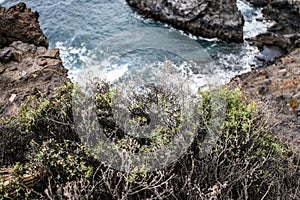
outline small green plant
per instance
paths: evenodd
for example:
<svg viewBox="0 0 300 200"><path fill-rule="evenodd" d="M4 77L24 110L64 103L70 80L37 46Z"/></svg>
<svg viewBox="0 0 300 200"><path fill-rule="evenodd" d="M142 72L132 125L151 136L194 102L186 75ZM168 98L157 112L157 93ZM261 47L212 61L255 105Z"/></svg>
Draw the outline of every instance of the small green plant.
<svg viewBox="0 0 300 200"><path fill-rule="evenodd" d="M73 179L76 177L80 176L86 179L90 179L93 174L93 168L90 161L92 156L84 147L84 146L74 142L70 141L64 141L63 143L59 143L53 139L49 139L51 140L46 141L40 146L38 147L37 151L30 160L30 162L26 165L34 166L38 166L42 168L47 170L47 172L51 173L51 176L56 177L57 181L68 180L68 181Z"/></svg>

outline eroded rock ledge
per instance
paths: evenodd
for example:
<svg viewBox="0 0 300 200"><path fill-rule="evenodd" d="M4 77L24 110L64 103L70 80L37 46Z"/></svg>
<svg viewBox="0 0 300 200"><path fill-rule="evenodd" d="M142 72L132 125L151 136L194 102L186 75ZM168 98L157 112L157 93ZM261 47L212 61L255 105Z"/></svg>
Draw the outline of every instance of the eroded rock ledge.
<svg viewBox="0 0 300 200"><path fill-rule="evenodd" d="M44 47L37 47L32 44L25 43L18 41L7 47L0 50L0 56L5 52L5 56L0 57L2 61L0 64L0 88L1 92L0 97L0 117L5 116L11 116L18 113L21 103L26 101L27 97L35 95L35 96L52 95L54 92L55 88L61 87L63 84L69 81L67 77L67 71L63 66L59 54L59 49L52 49L48 50Z"/></svg>
<svg viewBox="0 0 300 200"><path fill-rule="evenodd" d="M0 92L0 117L7 116L9 117L19 113L20 105L25 102L29 96L50 96L55 93L55 89L63 86L66 82L70 81L67 77L67 71L63 66L59 53L59 49L53 49L47 50L48 44L47 40L40 28L38 21L38 13L33 13L24 3L20 3L7 9L0 6Z"/></svg>
<svg viewBox="0 0 300 200"><path fill-rule="evenodd" d="M229 0L225 1L215 0L188 0L190 1L182 0L127 0L128 4L138 11L138 13L146 17L166 23L195 35L210 38L218 38L225 41L232 42L243 42L243 30L244 20L242 15L236 5L236 0Z"/></svg>

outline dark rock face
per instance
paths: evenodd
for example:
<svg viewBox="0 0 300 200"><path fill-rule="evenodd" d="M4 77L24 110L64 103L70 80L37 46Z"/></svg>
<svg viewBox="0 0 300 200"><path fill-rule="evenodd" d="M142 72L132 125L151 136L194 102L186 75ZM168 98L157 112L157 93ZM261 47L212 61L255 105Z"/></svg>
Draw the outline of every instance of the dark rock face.
<svg viewBox="0 0 300 200"><path fill-rule="evenodd" d="M257 7L263 7L267 5L270 1L273 1L271 0L247 0L248 2Z"/></svg>
<svg viewBox="0 0 300 200"><path fill-rule="evenodd" d="M260 48L261 48L265 45L274 46L280 47L283 50L288 53L293 51L295 49L300 47L300 1L286 0L277 1L279 0L274 0L269 2L265 8L264 6L263 12L264 16L273 20L276 22L273 26L269 28L267 33L260 34L255 38L249 41Z"/></svg>
<svg viewBox="0 0 300 200"><path fill-rule="evenodd" d="M232 42L243 42L243 30L244 20L242 15L236 5L236 0L188 0L127 0L128 4L138 11L138 13L146 17L154 19L171 25L175 27L199 36L210 38L214 38L216 37L222 40Z"/></svg>
<svg viewBox="0 0 300 200"><path fill-rule="evenodd" d="M32 44L25 43L18 41L3 49L0 49L0 117L5 116L11 116L18 113L21 103L25 102L28 96L53 95L55 89L62 86L70 80L67 77L67 70L63 67L62 62L59 56L59 49L52 49L48 50L44 47L37 47Z"/></svg>
<svg viewBox="0 0 300 200"><path fill-rule="evenodd" d="M259 7L264 7L268 5L270 3L274 3L279 4L277 3L281 4L281 3L285 4L287 2L295 7L298 11L299 13L300 11L300 5L299 0L245 0L250 3L254 6Z"/></svg>
<svg viewBox="0 0 300 200"><path fill-rule="evenodd" d="M7 47L15 41L24 41L22 42L33 44L37 46L41 46L48 47L48 42L46 37L41 30L38 21L39 14L36 12L31 12L31 9L27 8L25 3L18 3L18 4L7 9L0 6L0 48Z"/></svg>
<svg viewBox="0 0 300 200"><path fill-rule="evenodd" d="M262 105L263 111L268 119L267 123L273 132L279 137L287 139L291 145L298 149L300 154L300 85L300 49L299 49L282 58L274 64L254 70L248 73L236 77L228 84L235 88L237 87L241 89L242 93L252 100L253 100Z"/></svg>

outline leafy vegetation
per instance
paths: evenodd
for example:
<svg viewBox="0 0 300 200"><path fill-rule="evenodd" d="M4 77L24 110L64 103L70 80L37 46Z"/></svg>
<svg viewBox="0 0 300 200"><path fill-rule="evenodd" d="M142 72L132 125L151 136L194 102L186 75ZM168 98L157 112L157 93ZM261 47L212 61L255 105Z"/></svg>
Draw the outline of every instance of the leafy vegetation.
<svg viewBox="0 0 300 200"><path fill-rule="evenodd" d="M12 119L3 118L0 122L1 145L0 156L0 165L4 170L0 171L0 198L13 199L274 199L297 199L300 195L300 170L299 157L292 151L275 138L264 126L264 119L254 102L247 103L242 97L238 90L231 91L227 89L199 92L199 99L196 106L195 135L194 141L187 151L176 161L161 169L149 172L145 170L123 172L109 167L95 158L94 154L86 149L76 132L72 111L73 85L69 84L59 90L53 98L31 98L23 105L19 116ZM100 81L96 85L96 92L93 98L96 104L96 111L99 123L105 134L120 147L130 151L150 151L170 142L173 136L181 133L176 130L183 122L178 114L181 108L172 92L152 85L147 97L136 94L132 96L131 103L126 109L137 126L146 126L148 118L153 107L160 105L167 112L164 130L160 129L147 141L132 137L122 130L113 118L112 103L115 93L108 84ZM219 134L207 141L206 139L214 130L215 125L219 123L219 117L224 118L219 127ZM217 99L221 99L225 106L218 107ZM211 144L210 148L206 148L205 144Z"/></svg>

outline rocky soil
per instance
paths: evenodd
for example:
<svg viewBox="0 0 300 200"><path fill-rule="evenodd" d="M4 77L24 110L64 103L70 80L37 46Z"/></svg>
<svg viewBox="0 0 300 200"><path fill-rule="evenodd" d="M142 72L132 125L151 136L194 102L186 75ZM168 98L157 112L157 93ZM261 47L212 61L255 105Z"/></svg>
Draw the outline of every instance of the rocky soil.
<svg viewBox="0 0 300 200"><path fill-rule="evenodd" d="M138 13L146 17L154 19L171 25L179 29L190 32L192 34L208 38L214 38L216 37L222 40L232 42L243 42L243 29L244 19L236 4L236 0L229 0L225 1L215 0L188 0L190 1L182 0L149 0L145 1L137 0L127 0L128 4L138 11Z"/></svg>
<svg viewBox="0 0 300 200"><path fill-rule="evenodd" d="M69 80L67 77L67 70L63 67L61 59L59 55L59 49L53 49L47 50L48 44L47 40L38 23L38 14L32 12L24 3L20 3L7 9L0 6L0 92L0 117L5 116L12 116L18 113L21 103L24 103L29 96L34 96L53 95L55 88L60 87Z"/></svg>
<svg viewBox="0 0 300 200"><path fill-rule="evenodd" d="M291 53L271 65L251 71L251 72L233 78L229 84L233 88L240 88L243 93L248 99L256 101L259 105L259 107L266 116L267 118L267 124L277 136L284 139L292 146L298 149L300 154L300 48Z"/></svg>

